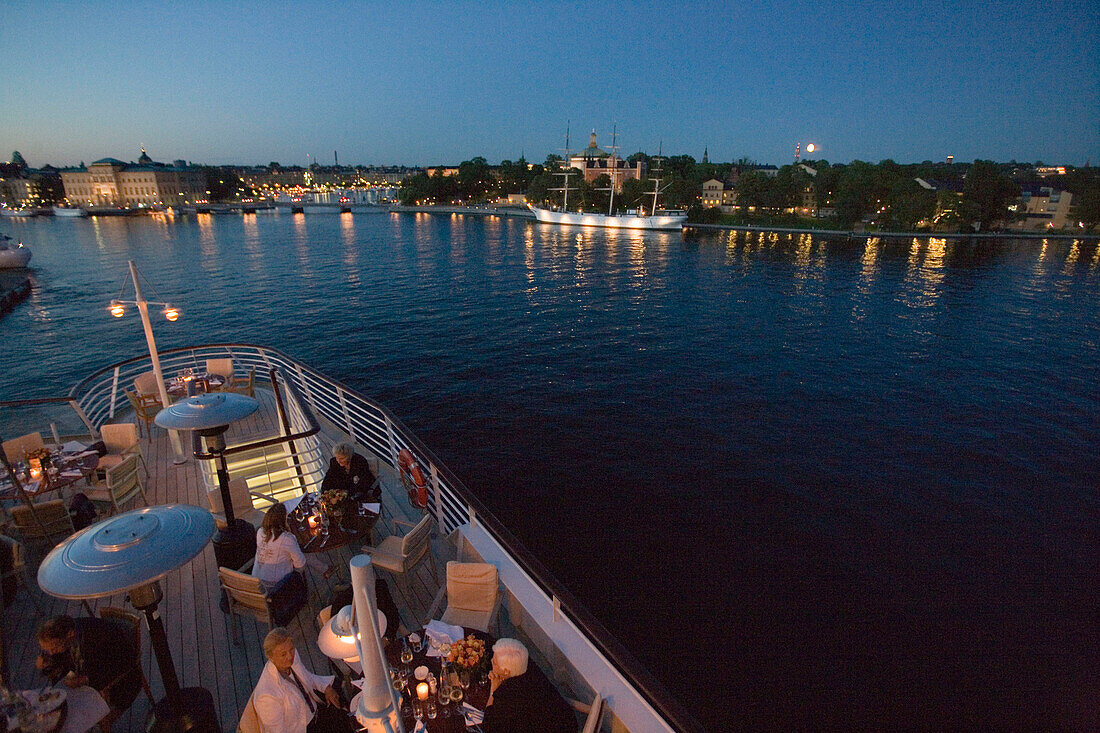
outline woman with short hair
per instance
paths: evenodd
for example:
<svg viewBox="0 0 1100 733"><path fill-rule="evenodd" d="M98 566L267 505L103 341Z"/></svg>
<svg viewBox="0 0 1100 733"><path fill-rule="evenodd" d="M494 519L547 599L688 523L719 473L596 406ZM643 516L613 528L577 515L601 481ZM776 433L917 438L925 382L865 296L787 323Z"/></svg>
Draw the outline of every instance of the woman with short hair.
<svg viewBox="0 0 1100 733"><path fill-rule="evenodd" d="M573 710L557 690L536 665L530 664L527 648L516 639L502 638L493 645L492 670L489 675L491 689L482 725L483 733L504 733L510 731L527 731L531 733L576 733L577 720Z"/></svg>
<svg viewBox="0 0 1100 733"><path fill-rule="evenodd" d="M326 703L337 708L341 708L341 701L333 683L335 677L316 675L305 668L294 646L294 642L285 628L275 627L264 638L263 647L267 660L252 697L262 733L304 733ZM346 715L329 715L328 719L344 720L344 730L350 730Z"/></svg>

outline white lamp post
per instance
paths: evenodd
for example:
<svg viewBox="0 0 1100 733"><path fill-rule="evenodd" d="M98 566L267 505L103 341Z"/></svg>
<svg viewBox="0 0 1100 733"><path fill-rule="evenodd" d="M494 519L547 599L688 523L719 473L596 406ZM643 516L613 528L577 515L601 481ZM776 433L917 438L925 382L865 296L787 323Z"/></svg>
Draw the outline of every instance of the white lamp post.
<svg viewBox="0 0 1100 733"><path fill-rule="evenodd" d="M148 313L149 302L143 298L137 270L133 260L128 260L128 266L134 289L135 300L112 299L109 311L114 317L122 317L125 312L124 305L135 305L140 313L152 365L156 379L162 408L170 404ZM178 432L170 429L169 433L173 449L176 455L174 463L179 464L186 461L186 456L183 451ZM168 321L176 321L179 316L179 310L167 303L156 302L152 304L163 306L163 314Z"/></svg>
<svg viewBox="0 0 1100 733"><path fill-rule="evenodd" d="M353 593L353 603L355 618L358 622L354 642L362 668L363 676L362 691L353 698L351 711L364 733L405 733L394 688L389 679L379 629L374 620L378 617L375 593L375 577L370 557L364 554L353 557L350 562L350 571Z"/></svg>

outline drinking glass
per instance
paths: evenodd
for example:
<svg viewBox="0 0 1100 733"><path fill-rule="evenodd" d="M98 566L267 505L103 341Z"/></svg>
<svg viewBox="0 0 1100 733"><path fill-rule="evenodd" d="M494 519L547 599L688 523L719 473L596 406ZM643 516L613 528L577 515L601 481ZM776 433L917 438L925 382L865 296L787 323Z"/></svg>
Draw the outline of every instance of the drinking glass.
<svg viewBox="0 0 1100 733"><path fill-rule="evenodd" d="M407 643L407 639L402 638L402 649L400 653L400 660L402 664L407 665L411 663L413 659L413 654Z"/></svg>
<svg viewBox="0 0 1100 733"><path fill-rule="evenodd" d="M426 714L428 719L435 719L438 714L438 709L435 700L430 697L424 704Z"/></svg>
<svg viewBox="0 0 1100 733"><path fill-rule="evenodd" d="M449 688L449 697L452 703L455 703L456 709L460 709L464 694L463 689L457 685L451 685Z"/></svg>

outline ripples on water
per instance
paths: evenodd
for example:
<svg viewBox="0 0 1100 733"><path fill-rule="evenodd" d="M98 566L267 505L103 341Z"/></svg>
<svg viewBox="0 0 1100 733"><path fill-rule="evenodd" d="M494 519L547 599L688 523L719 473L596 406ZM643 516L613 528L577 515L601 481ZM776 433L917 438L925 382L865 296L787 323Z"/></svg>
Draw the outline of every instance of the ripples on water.
<svg viewBox="0 0 1100 733"><path fill-rule="evenodd" d="M3 320L2 398L59 393L93 369L141 353L137 319L110 320L104 308L122 285L126 259L134 259L162 296L183 308L179 322L155 324L161 348L221 340L273 345L391 406L657 675L704 719L754 727L1097 727L1100 513L1095 475L1100 422L1099 320L1100 250L1082 242L832 241L766 233L689 236L555 229L517 220L397 215L308 217L268 216L28 221L4 227L34 248L35 295ZM715 694L699 702L700 669L718 675Z"/></svg>

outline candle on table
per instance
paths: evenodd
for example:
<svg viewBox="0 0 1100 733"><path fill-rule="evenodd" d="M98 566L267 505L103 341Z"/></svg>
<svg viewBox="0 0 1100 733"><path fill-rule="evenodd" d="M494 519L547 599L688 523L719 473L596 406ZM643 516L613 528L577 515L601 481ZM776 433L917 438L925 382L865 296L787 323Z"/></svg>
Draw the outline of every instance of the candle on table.
<svg viewBox="0 0 1100 733"><path fill-rule="evenodd" d="M417 695L419 700L423 701L427 700L429 693L429 684L422 682L417 685L416 689Z"/></svg>
<svg viewBox="0 0 1100 733"><path fill-rule="evenodd" d="M308 525L311 529L315 529L318 524L318 518L314 515L310 515L307 520Z"/></svg>

